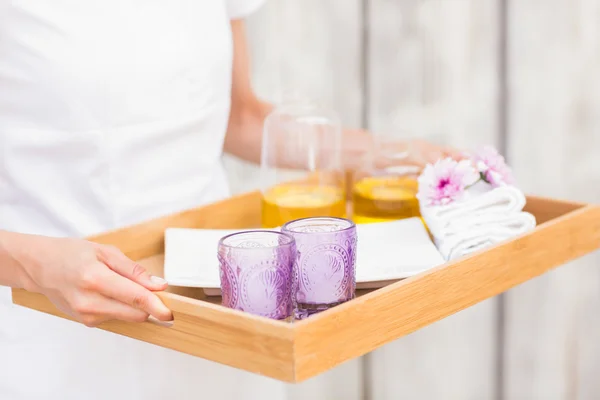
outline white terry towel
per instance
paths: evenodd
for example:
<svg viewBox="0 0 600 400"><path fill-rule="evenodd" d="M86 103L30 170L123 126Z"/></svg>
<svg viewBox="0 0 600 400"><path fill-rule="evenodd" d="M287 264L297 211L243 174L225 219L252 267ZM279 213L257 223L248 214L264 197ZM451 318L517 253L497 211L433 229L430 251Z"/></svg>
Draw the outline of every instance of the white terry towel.
<svg viewBox="0 0 600 400"><path fill-rule="evenodd" d="M469 237L463 236L457 236L454 240L442 241L435 239L435 243L443 257L448 261L467 255L490 246L507 238L500 235L487 234L485 235L479 234L481 235L474 236L470 235Z"/></svg>
<svg viewBox="0 0 600 400"><path fill-rule="evenodd" d="M529 231L535 228L536 224L535 216L522 210L526 202L525 195L517 188L513 186L504 186L495 188L484 182L479 182L469 189L462 200L443 206L421 206L421 213L431 233L434 237L434 241L440 252L447 261L471 253Z"/></svg>
<svg viewBox="0 0 600 400"><path fill-rule="evenodd" d="M444 240L450 237L463 234L463 232L469 231L473 229L482 230L488 229L514 236L515 236L533 229L536 225L536 221L535 216L527 212L505 213L488 213L482 212L463 216L447 221L443 224L439 224L430 230L435 237Z"/></svg>
<svg viewBox="0 0 600 400"><path fill-rule="evenodd" d="M451 260L474 252L498 243L533 229L535 225L524 226L519 230L505 228L497 226L482 227L468 230L452 235L446 237L442 239L434 238L435 243L443 257L447 260Z"/></svg>
<svg viewBox="0 0 600 400"><path fill-rule="evenodd" d="M525 195L517 188L513 186L505 186L493 188L488 184L484 182L479 182L466 191L464 199L447 205L437 206L425 206L421 205L421 214L433 236L443 236L442 232L446 230L451 221L459 221L466 217L481 218L482 215L491 214L508 215L521 212L526 202Z"/></svg>

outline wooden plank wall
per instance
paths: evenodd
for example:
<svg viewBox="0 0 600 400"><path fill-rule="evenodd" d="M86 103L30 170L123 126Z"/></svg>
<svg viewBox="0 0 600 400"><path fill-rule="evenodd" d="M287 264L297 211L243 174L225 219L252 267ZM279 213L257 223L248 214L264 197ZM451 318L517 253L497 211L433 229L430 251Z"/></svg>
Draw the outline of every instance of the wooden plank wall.
<svg viewBox="0 0 600 400"><path fill-rule="evenodd" d="M525 189L539 194L600 203L600 2L596 0L512 0L508 8L508 141L509 157ZM514 289L506 295L504 338L505 369L503 386L505 399L531 399L560 400L600 398L600 317L600 256L596 253Z"/></svg>
<svg viewBox="0 0 600 400"><path fill-rule="evenodd" d="M364 126L375 132L421 138L463 146L492 143L505 151L523 188L532 193L600 203L600 0L271 0L248 21L254 84L261 97L277 102L284 90L299 90L338 111L346 126ZM240 393L253 393L253 398L331 400L410 400L451 399L546 400L597 399L600 392L600 317L600 255L594 254L447 319L302 384L273 387L273 382L248 379ZM234 193L259 188L258 169L226 156L226 164Z"/></svg>
<svg viewBox="0 0 600 400"><path fill-rule="evenodd" d="M497 39L496 0L462 0L400 1L372 0L368 2L367 81L368 116L367 125L375 134L383 132L401 137L417 137L464 146L497 142ZM366 357L368 394L371 399L493 399L495 392L496 299L492 299L457 314L375 351Z"/></svg>

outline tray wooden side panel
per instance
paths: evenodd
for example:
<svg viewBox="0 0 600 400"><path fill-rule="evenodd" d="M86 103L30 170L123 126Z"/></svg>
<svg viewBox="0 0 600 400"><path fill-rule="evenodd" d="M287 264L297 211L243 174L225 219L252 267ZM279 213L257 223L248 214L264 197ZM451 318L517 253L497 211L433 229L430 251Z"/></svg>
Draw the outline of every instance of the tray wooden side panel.
<svg viewBox="0 0 600 400"><path fill-rule="evenodd" d="M187 228L242 229L260 226L260 205L261 197L260 192L252 192L208 205L165 216L157 219L91 237L88 239L98 243L113 245L117 247L130 258L137 260L153 256L164 252L164 235L165 229L170 227Z"/></svg>
<svg viewBox="0 0 600 400"><path fill-rule="evenodd" d="M324 312L296 325L295 355L296 361L296 380L301 381L323 372L343 362L365 354L391 341L408 334L486 299L492 297L564 263L584 255L600 247L600 206L585 206L537 227L535 231L491 248L391 285Z"/></svg>
<svg viewBox="0 0 600 400"><path fill-rule="evenodd" d="M173 293L164 292L159 294L174 314L174 324L170 328L147 323L137 324L114 321L101 325L102 329L284 381L292 382L304 380L350 359L366 353L388 342L443 318L545 272L549 269L600 247L600 208L577 203L564 202L529 196L527 208L541 224L534 232L479 253L373 292L302 322L290 324L258 317ZM208 228L252 228L260 225L260 192L253 192L217 203L164 217L151 221L89 238L94 241L117 246L130 257L148 266L162 269L161 255L164 250L164 232L167 227ZM66 318L45 296L13 289L13 303Z"/></svg>
<svg viewBox="0 0 600 400"><path fill-rule="evenodd" d="M563 215L586 206L588 204L569 201L564 201L537 196L527 196L527 201L524 210L535 215L538 226L539 225Z"/></svg>
<svg viewBox="0 0 600 400"><path fill-rule="evenodd" d="M285 381L293 381L293 327L289 324L258 317L216 305L171 293L165 292L158 295L173 312L174 322L171 327L158 326L149 322L138 324L114 321L103 324L97 329L102 329L256 373ZM216 203L170 215L136 225L127 227L88 238L92 241L116 246L132 259L139 260L160 256L164 250L164 230L170 227L197 228L252 228L260 225L260 192L252 192ZM18 289L13 289L13 303L67 319L72 319L59 311L45 296Z"/></svg>
<svg viewBox="0 0 600 400"><path fill-rule="evenodd" d="M293 328L290 324L258 317L216 305L184 297L170 293L159 293L160 297L173 312L174 321L171 327L160 326L150 322L140 323L130 323L118 321L109 321L98 328L178 351L281 380L290 382L294 380ZM15 289L13 293L13 303L67 319L72 319L61 312L43 295Z"/></svg>

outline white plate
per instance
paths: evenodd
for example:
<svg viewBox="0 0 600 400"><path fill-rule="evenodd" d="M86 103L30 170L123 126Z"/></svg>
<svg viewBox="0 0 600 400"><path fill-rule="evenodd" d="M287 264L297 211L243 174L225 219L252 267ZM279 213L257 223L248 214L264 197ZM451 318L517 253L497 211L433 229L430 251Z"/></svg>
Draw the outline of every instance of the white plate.
<svg viewBox="0 0 600 400"><path fill-rule="evenodd" d="M420 219L412 218L391 222L357 225L358 242L356 279L358 288L375 288L385 285L390 281L394 281L412 276L444 263L444 259L430 239ZM170 228L165 231L165 259L164 270L165 278L172 286L197 287L204 288L207 295L220 295L220 281L218 263L216 257L218 240L226 235L247 230L222 230Z"/></svg>

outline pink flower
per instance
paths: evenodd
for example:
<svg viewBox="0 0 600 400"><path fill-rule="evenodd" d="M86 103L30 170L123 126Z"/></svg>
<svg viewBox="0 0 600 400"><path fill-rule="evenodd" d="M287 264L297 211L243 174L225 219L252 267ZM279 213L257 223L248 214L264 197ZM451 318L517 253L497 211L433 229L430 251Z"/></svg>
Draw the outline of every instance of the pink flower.
<svg viewBox="0 0 600 400"><path fill-rule="evenodd" d="M420 201L428 205L445 205L462 198L466 188L479 180L480 176L476 169L473 166L470 160L463 160L459 162L447 157L446 159L438 160L434 165L428 164L418 178L419 186L417 197Z"/></svg>
<svg viewBox="0 0 600 400"><path fill-rule="evenodd" d="M496 149L490 146L484 146L472 158L473 162L480 173L482 178L483 179L494 187L513 184L514 180L511 169L507 165L503 156L498 153Z"/></svg>

